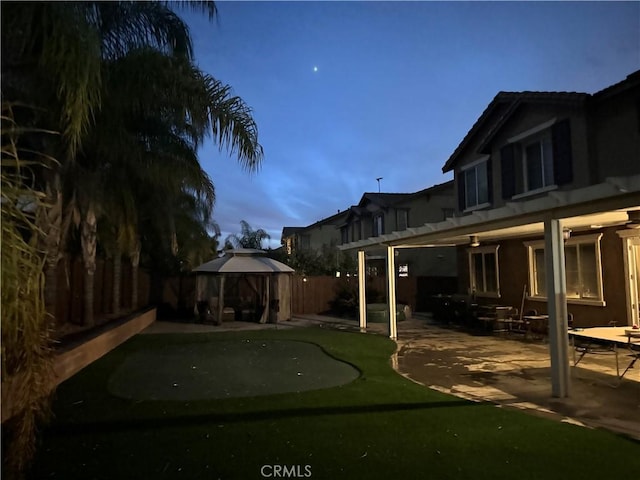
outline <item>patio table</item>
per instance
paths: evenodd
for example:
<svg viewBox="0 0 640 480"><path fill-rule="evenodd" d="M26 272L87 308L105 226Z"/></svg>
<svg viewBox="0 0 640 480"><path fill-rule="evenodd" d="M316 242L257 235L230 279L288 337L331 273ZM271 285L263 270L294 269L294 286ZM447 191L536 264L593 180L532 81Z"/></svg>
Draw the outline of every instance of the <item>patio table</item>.
<svg viewBox="0 0 640 480"><path fill-rule="evenodd" d="M632 368L640 357L640 331L631 329L631 327L593 327L589 328L569 330L568 334L572 339L573 348L574 366L578 364L587 353L597 353L602 351L596 347L604 345L610 346L616 357L616 373L619 380ZM631 360L621 375L620 370L618 356L618 347L622 347L628 349ZM577 338L585 341L584 345L576 347L574 342ZM579 349L581 354L577 361L575 353Z"/></svg>

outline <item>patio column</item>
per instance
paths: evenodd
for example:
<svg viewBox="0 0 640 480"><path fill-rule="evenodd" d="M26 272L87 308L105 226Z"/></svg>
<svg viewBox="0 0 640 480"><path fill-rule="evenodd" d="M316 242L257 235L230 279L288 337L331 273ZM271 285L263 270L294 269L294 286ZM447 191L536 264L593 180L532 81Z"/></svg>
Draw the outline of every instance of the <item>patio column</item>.
<svg viewBox="0 0 640 480"><path fill-rule="evenodd" d="M358 277L359 321L360 331L365 333L367 325L366 293L366 276L365 255L365 251L360 250L357 252L358 260Z"/></svg>
<svg viewBox="0 0 640 480"><path fill-rule="evenodd" d="M545 235L545 252L546 284L548 303L549 327L549 341L551 366L552 396L561 398L569 396L570 386L570 370L568 354L568 324L564 246L562 226L559 220L550 218L546 220L544 225Z"/></svg>
<svg viewBox="0 0 640 480"><path fill-rule="evenodd" d="M396 340L397 338L396 298L395 266L395 248L392 246L387 246L387 277L388 281L387 288L387 294L389 318L389 335L391 339Z"/></svg>

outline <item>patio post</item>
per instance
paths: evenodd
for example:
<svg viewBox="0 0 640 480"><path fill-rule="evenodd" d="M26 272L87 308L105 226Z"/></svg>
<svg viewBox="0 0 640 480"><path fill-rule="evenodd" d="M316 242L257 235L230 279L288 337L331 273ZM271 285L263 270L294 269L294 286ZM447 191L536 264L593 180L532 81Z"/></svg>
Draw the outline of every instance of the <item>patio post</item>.
<svg viewBox="0 0 640 480"><path fill-rule="evenodd" d="M544 223L545 241L545 253L546 283L548 303L549 327L549 341L551 366L552 396L561 398L569 396L570 386L570 371L568 353L568 324L564 245L562 226L560 220L549 218Z"/></svg>
<svg viewBox="0 0 640 480"><path fill-rule="evenodd" d="M396 340L397 338L397 327L396 304L396 293L395 270L395 248L392 246L387 246L387 278L388 282L387 287L387 295L389 318L389 335L391 339Z"/></svg>
<svg viewBox="0 0 640 480"><path fill-rule="evenodd" d="M365 250L358 250L357 254L358 258L358 289L359 321L360 331L365 333L367 325L366 293L366 278L365 255Z"/></svg>

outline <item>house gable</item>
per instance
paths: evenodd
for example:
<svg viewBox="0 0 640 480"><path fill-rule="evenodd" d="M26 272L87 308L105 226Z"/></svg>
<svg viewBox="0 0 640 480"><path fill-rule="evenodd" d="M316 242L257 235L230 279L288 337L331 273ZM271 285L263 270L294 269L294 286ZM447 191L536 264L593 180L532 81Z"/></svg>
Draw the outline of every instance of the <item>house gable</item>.
<svg viewBox="0 0 640 480"><path fill-rule="evenodd" d="M551 189L581 187L593 183L589 175L590 168L576 168L576 164L583 165L589 160L587 140L586 104L589 94L569 92L500 92L493 100L443 167L443 171L454 170L458 203L458 211L466 213L479 209L499 207L522 196L544 193Z"/></svg>

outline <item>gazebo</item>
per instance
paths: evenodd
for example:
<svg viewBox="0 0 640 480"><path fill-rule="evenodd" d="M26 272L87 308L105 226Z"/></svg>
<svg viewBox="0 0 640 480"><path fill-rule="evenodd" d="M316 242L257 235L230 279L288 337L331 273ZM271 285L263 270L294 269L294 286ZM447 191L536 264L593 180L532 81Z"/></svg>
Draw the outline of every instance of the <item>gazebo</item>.
<svg viewBox="0 0 640 480"><path fill-rule="evenodd" d="M218 324L225 320L239 320L256 321L260 323L277 323L291 318L291 275L294 271L291 267L265 256L265 250L249 249L226 250L224 256L202 264L193 270L196 275L196 305L201 315L210 314Z"/></svg>

